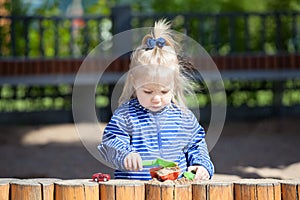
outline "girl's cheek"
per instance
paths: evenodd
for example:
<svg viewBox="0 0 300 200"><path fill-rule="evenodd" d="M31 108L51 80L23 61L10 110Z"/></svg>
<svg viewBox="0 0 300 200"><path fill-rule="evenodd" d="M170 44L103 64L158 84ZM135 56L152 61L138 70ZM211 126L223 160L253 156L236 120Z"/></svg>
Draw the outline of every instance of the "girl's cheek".
<svg viewBox="0 0 300 200"><path fill-rule="evenodd" d="M167 103L167 104L171 102L172 98L171 96L165 99L165 103Z"/></svg>

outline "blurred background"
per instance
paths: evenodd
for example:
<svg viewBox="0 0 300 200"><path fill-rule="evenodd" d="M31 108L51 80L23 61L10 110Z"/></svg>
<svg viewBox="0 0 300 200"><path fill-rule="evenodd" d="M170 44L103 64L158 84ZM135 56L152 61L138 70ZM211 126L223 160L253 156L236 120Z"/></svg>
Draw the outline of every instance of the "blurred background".
<svg viewBox="0 0 300 200"><path fill-rule="evenodd" d="M211 56L221 73L226 91L227 110L226 121L221 137L211 152L212 158L216 166L217 176L249 177L300 178L300 104L300 0L251 0L186 0L166 1L152 0L147 1L137 0L64 0L0 0L0 177L10 177L27 178L31 177L86 178L95 172L112 172L91 156L81 143L73 123L72 108L72 90L76 74L85 57L101 42L108 41L116 34L129 29L153 26L155 20L165 18L172 21L172 28L192 38L202 45ZM105 126L111 115L111 100L112 91L117 81L128 69L129 55L124 55L109 65L95 92L95 106L101 126ZM203 83L198 82L202 89L197 92L197 105L200 109L201 115L200 123L207 129L210 118L210 96Z"/></svg>

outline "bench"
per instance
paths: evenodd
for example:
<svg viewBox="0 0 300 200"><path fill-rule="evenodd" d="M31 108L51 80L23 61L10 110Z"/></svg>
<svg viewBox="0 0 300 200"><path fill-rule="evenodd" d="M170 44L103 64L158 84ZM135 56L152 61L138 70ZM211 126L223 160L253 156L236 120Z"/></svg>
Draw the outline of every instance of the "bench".
<svg viewBox="0 0 300 200"><path fill-rule="evenodd" d="M285 54L283 55L241 55L219 56L212 56L212 58L221 73L223 79L236 80L285 80L291 78L300 78L300 54ZM77 72L84 59L67 58L53 59L12 59L0 60L0 85L7 84L15 85L20 84L47 85L45 84L53 85L65 83L68 84L73 84ZM111 63L104 74L102 81L107 83L114 84L118 81L122 74L128 70L129 58L127 57L122 57Z"/></svg>

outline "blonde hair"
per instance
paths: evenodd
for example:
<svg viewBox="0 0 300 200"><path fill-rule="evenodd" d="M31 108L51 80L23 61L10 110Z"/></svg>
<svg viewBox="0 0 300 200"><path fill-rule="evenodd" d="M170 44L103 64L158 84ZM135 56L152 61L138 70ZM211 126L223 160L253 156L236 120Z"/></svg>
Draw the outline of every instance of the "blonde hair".
<svg viewBox="0 0 300 200"><path fill-rule="evenodd" d="M188 94L192 90L188 83L187 77L183 76L183 67L179 64L178 57L178 50L180 49L178 43L174 40L174 36L171 30L171 24L164 19L163 19L156 22L155 23L152 31L143 38L140 46L132 53L131 58L131 62L129 68L129 72L126 79L122 94L119 99L119 105L126 102L131 99L136 97L135 94L134 79L140 76L145 76L155 78L154 81L157 80L155 76L159 76L161 81L162 79L166 80L166 76L170 75L170 72L172 72L173 88L174 86L172 102L176 105L182 108L186 108L186 103L184 95L187 91ZM162 38L166 41L163 47L156 46L152 49L147 48L146 42L149 38L154 39Z"/></svg>

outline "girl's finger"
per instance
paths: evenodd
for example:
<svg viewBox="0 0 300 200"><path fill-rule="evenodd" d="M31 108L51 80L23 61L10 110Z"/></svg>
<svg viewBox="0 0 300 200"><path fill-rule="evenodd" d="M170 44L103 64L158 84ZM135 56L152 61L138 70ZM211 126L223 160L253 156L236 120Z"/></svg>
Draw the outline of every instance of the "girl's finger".
<svg viewBox="0 0 300 200"><path fill-rule="evenodd" d="M137 166L137 170L138 170L142 171L143 169L142 160L140 156L138 157Z"/></svg>
<svg viewBox="0 0 300 200"><path fill-rule="evenodd" d="M133 156L132 161L132 170L137 171L137 160L135 156Z"/></svg>
<svg viewBox="0 0 300 200"><path fill-rule="evenodd" d="M130 159L127 157L126 156L125 163L125 168L128 170L130 170L131 165L130 164Z"/></svg>

